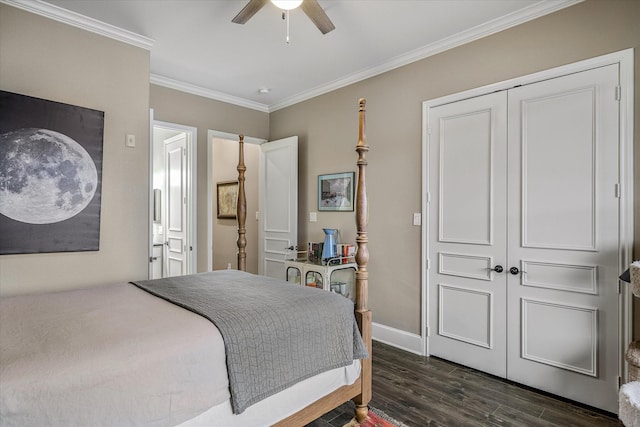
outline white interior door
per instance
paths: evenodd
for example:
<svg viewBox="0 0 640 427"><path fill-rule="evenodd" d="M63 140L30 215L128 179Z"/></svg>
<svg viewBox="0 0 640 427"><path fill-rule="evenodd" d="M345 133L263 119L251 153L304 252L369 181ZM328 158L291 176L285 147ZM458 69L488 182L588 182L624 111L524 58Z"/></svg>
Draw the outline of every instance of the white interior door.
<svg viewBox="0 0 640 427"><path fill-rule="evenodd" d="M429 189L432 206L429 222L429 240L431 259L429 294L431 335L429 345L431 354L499 376L506 376L506 284L504 271L496 272L506 265L506 103L506 92L499 92L434 108L429 113L430 140L429 147Z"/></svg>
<svg viewBox="0 0 640 427"><path fill-rule="evenodd" d="M164 148L166 189L165 210L166 214L165 269L165 276L168 277L188 274L188 245L187 182L187 168L186 133L182 133L164 141Z"/></svg>
<svg viewBox="0 0 640 427"><path fill-rule="evenodd" d="M508 274L508 378L534 387L613 412L617 412L618 368L618 174L619 144L618 125L619 109L616 93L618 82L618 68L616 64L509 90L509 162L509 267L519 269L520 273Z"/></svg>
<svg viewBox="0 0 640 427"><path fill-rule="evenodd" d="M262 144L260 157L259 200L260 209L259 228L259 268L259 274L278 278L285 279L284 257L286 253L286 248L297 245L298 199L298 136L283 139Z"/></svg>
<svg viewBox="0 0 640 427"><path fill-rule="evenodd" d="M619 143L618 126L619 106L616 97L619 65L612 65L432 108L429 113L429 190L431 198L429 228L429 297L430 353L444 358L612 412L617 412L618 356L618 299ZM502 265L502 273L491 269Z"/></svg>

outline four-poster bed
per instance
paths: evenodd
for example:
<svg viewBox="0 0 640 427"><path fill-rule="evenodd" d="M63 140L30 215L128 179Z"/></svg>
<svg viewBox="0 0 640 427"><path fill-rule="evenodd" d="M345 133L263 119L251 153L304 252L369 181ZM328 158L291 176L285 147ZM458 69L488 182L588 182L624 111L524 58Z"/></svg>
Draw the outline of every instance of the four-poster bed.
<svg viewBox="0 0 640 427"><path fill-rule="evenodd" d="M356 420L365 420L371 395L371 312L367 309L368 259L365 125L365 100L359 100L358 181L356 200L357 245L356 304L339 295L246 273L246 210L243 139L240 135L238 173L238 271L222 271L155 280L133 282L53 293L0 298L0 415L5 425L100 425L265 426L303 426L350 399L356 403Z"/></svg>

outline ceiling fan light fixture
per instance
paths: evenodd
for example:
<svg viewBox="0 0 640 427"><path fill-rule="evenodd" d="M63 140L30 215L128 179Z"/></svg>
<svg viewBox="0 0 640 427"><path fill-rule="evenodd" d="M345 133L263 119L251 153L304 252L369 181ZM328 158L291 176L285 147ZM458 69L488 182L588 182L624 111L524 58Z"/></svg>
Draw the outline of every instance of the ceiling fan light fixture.
<svg viewBox="0 0 640 427"><path fill-rule="evenodd" d="M303 0L271 0L272 3L277 7L283 10L292 10L298 7L302 4Z"/></svg>

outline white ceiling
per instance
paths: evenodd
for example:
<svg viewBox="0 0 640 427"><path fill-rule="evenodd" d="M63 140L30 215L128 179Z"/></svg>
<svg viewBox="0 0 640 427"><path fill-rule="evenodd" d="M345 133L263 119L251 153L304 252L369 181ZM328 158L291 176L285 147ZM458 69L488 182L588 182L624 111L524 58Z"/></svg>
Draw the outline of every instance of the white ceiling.
<svg viewBox="0 0 640 427"><path fill-rule="evenodd" d="M269 3L244 25L235 24L230 21L249 0L46 0L50 4L84 16L69 14L63 20L90 29L95 21L82 22L85 16L152 39L150 46L152 82L264 111L272 111L383 72L577 3L577 0L318 0L337 29L323 36L300 8L291 12L290 27L291 43L285 44L285 24L281 17L281 11ZM63 15L67 12L39 1L27 0L1 0L28 9L37 6ZM259 88L270 88L269 94L259 94Z"/></svg>

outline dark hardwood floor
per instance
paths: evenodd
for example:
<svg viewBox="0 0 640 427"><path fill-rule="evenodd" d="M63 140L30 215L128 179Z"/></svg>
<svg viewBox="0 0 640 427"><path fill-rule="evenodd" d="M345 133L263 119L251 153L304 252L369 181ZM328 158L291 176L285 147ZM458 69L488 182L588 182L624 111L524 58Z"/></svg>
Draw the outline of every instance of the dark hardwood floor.
<svg viewBox="0 0 640 427"><path fill-rule="evenodd" d="M370 405L411 427L444 426L456 427L469 426L617 426L623 426L614 415L607 415L497 378L441 359L418 356L375 341L373 347L373 398ZM353 417L353 404L347 403L312 423L307 427L341 427Z"/></svg>

